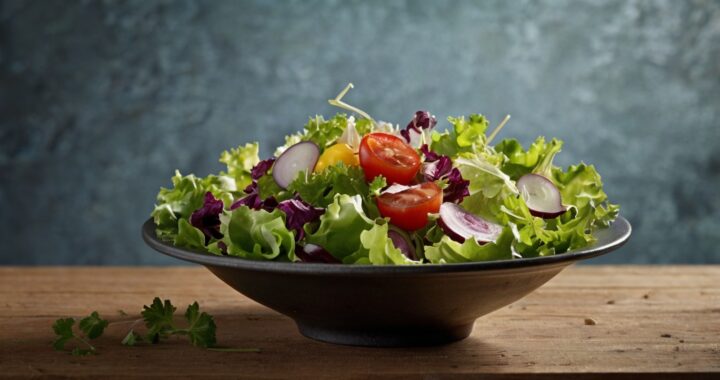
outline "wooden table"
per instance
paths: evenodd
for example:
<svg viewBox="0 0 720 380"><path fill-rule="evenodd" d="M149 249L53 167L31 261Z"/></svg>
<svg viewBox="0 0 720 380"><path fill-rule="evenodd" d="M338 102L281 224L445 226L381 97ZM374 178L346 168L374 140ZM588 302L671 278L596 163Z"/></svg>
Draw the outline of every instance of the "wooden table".
<svg viewBox="0 0 720 380"><path fill-rule="evenodd" d="M317 342L302 337L291 320L238 294L202 268L0 268L0 304L4 305L0 321L0 377L96 377L184 376L250 378L271 378L462 377L483 374L490 378L651 378L720 378L720 266L615 266L595 267L571 267L549 283L522 300L478 320L470 339L440 347L380 349L340 346ZM251 353L206 351L178 339L156 345L128 347L119 344L143 306L156 296L171 299L180 310L195 300L217 320L219 345L258 348L262 351ZM84 316L95 309L112 322L103 337L96 340L100 355L77 357L51 349L53 320L63 316Z"/></svg>

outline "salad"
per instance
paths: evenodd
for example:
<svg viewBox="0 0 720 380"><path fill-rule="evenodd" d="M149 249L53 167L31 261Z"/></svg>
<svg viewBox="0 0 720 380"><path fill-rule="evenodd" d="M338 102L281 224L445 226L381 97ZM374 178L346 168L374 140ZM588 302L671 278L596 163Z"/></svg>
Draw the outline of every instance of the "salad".
<svg viewBox="0 0 720 380"><path fill-rule="evenodd" d="M352 83L329 103L351 113L339 113L328 120L319 115L309 119L301 132L286 137L273 156L261 161L257 143L249 143L221 153L220 160L228 169L203 178L176 172L172 180L173 188L161 188L152 214L158 237L177 246L212 254L253 260L381 265L390 264L436 264L518 259L559 254L588 245L594 241L593 230L606 227L617 217L619 206L609 203L595 167L582 163L563 169L552 164L563 142L539 137L526 149L514 138L495 141L499 131L508 123L509 115L489 132L490 123L482 114L448 118L449 129L438 131L436 117L426 111L417 111L405 128L376 120L363 111L342 101Z"/></svg>

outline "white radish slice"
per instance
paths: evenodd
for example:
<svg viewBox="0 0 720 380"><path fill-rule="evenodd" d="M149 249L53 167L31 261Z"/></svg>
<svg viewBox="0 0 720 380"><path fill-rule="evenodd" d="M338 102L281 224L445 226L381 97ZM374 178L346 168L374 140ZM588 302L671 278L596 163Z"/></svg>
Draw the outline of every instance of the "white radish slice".
<svg viewBox="0 0 720 380"><path fill-rule="evenodd" d="M473 238L479 243L482 244L495 241L502 232L502 226L495 224L466 211L455 203L446 202L441 205L439 213L440 217L437 222L448 237L458 242L463 243L466 239Z"/></svg>
<svg viewBox="0 0 720 380"><path fill-rule="evenodd" d="M546 219L554 218L564 213L567 209L562 203L561 194L558 188L547 178L541 175L535 174L527 174L518 179L516 184L519 191L529 209L532 215Z"/></svg>
<svg viewBox="0 0 720 380"><path fill-rule="evenodd" d="M276 160L272 169L272 174L275 181L281 188L286 189L289 184L294 180L301 171L312 172L320 155L320 149L315 143L308 141L304 141L291 146L280 155Z"/></svg>

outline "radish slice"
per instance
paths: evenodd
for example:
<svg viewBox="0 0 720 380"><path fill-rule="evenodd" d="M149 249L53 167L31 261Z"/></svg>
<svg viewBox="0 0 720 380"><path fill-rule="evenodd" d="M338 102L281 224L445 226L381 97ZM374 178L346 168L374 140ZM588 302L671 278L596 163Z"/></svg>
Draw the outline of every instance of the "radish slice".
<svg viewBox="0 0 720 380"><path fill-rule="evenodd" d="M462 243L469 238L474 238L478 243L482 244L495 241L503 230L502 226L490 222L468 212L456 204L450 202L446 202L441 205L439 213L440 217L437 222L444 232L453 240Z"/></svg>
<svg viewBox="0 0 720 380"><path fill-rule="evenodd" d="M561 194L558 188L547 178L541 175L535 174L526 174L519 179L516 184L518 189L530 211L531 215L547 219L554 218L564 213L567 209L562 203Z"/></svg>
<svg viewBox="0 0 720 380"><path fill-rule="evenodd" d="M320 149L315 143L308 141L304 141L291 146L280 155L275 161L272 172L274 180L281 188L286 189L289 184L296 178L299 172L304 171L310 172L314 169L320 154Z"/></svg>
<svg viewBox="0 0 720 380"><path fill-rule="evenodd" d="M415 249L409 237L406 233L400 231L391 226L388 232L388 236L391 240L394 246L398 249L408 258L412 260L417 260L415 253Z"/></svg>

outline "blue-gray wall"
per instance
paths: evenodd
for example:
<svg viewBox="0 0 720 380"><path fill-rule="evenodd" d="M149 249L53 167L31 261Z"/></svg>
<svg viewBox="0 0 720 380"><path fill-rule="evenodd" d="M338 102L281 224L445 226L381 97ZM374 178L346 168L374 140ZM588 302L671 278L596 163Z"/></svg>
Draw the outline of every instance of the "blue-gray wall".
<svg viewBox="0 0 720 380"><path fill-rule="evenodd" d="M594 263L720 263L720 2L716 1L320 1L271 2L267 1L18 1L0 1L0 264L135 264L176 263L144 247L138 229L150 212L158 187L167 185L175 168L202 175L219 170L218 152L246 141L259 140L266 155L288 133L301 127L309 115L335 113L325 102L351 80L357 87L347 98L378 118L404 124L416 109L429 109L441 118L480 111L496 122L508 112L514 117L502 134L530 142L536 135L556 136L567 142L558 162L564 165L582 160L596 165L604 179L607 191L636 229L627 247Z"/></svg>

